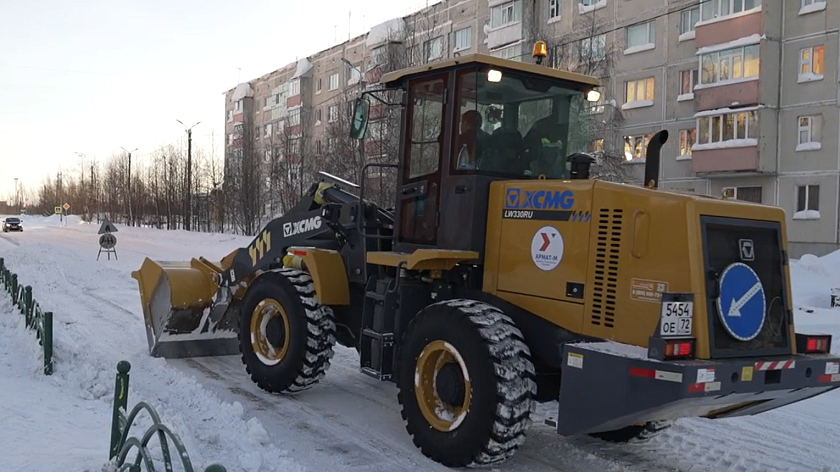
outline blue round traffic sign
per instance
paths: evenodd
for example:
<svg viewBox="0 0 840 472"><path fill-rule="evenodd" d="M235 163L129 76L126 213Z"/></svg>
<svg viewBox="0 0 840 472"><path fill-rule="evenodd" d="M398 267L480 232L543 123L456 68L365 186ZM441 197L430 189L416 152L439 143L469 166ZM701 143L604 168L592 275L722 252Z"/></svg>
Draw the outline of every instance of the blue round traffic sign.
<svg viewBox="0 0 840 472"><path fill-rule="evenodd" d="M733 337L742 341L749 341L755 338L760 333L766 318L766 304L764 287L755 271L745 263L737 262L726 267L720 277L717 305L719 318L725 330Z"/></svg>

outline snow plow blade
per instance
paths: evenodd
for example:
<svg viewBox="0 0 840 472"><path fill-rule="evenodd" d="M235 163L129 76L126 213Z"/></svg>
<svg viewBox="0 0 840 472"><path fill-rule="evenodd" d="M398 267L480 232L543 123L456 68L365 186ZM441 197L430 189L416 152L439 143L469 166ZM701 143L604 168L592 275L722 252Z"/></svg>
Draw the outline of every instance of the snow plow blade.
<svg viewBox="0 0 840 472"><path fill-rule="evenodd" d="M160 262L146 258L140 269L131 274L138 282L144 316L150 355L154 357L176 358L239 354L236 312L230 296L219 290L218 277L221 269L203 258L184 262Z"/></svg>
<svg viewBox="0 0 840 472"><path fill-rule="evenodd" d="M829 354L802 354L778 357L672 361L660 361L647 359L647 349L611 342L564 345L563 350L563 365L557 422L557 433L566 436L614 431L631 425L693 417L718 419L759 414L840 388L840 357Z"/></svg>

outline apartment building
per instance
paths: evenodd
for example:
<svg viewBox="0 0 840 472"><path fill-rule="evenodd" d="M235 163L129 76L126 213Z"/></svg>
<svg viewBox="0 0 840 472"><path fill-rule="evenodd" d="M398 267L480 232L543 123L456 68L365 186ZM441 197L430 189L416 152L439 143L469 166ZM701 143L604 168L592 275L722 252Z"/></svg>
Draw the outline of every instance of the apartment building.
<svg viewBox="0 0 840 472"><path fill-rule="evenodd" d="M263 131L289 128L282 122L297 123L296 114L312 116L300 126L315 154L328 149L328 123L338 117L343 97L372 83L386 70L476 52L517 60L530 60L531 46L538 39L549 43L550 65L598 76L603 80L602 100L591 109L594 121L605 126L593 129L591 150L615 150L632 180L641 180L648 138L658 130L667 129L671 138L662 151L661 180L664 188L759 202L785 208L792 258L805 253L824 254L840 247L840 136L837 61L840 50L840 4L824 0L705 0L449 0L372 28L370 32L227 91L228 134L234 135L238 117L253 116ZM395 44L403 57L402 62L393 53ZM274 92L283 98L267 99ZM376 135L369 144L376 148Z"/></svg>

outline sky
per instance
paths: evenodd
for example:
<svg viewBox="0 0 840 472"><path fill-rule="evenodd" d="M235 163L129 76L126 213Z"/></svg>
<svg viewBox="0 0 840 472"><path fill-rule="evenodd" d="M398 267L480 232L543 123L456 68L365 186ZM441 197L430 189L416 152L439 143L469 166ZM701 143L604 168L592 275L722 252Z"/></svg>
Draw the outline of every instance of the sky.
<svg viewBox="0 0 840 472"><path fill-rule="evenodd" d="M102 161L126 148L140 161L158 145L185 139L185 129L176 119L193 128L194 144L210 150L212 141L219 157L224 136L224 92L242 81L251 80L308 55L369 30L371 26L425 7L425 0L357 0L353 2L322 0L316 3L287 0L65 0L0 0L0 201L13 196L16 176L21 184L34 191L46 175L78 173L79 153Z"/></svg>

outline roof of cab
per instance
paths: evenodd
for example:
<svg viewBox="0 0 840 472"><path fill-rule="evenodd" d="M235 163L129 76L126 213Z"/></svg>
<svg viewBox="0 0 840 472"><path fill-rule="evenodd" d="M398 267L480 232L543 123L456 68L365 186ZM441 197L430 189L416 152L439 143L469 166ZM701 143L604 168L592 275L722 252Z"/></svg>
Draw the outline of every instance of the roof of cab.
<svg viewBox="0 0 840 472"><path fill-rule="evenodd" d="M557 79L585 84L595 87L601 86L600 81L594 77L556 69L546 66L504 59L482 54L472 54L407 68L387 73L381 77L380 82L386 86L403 79L419 74L473 63L487 65L494 67L505 68L526 73L535 74Z"/></svg>

